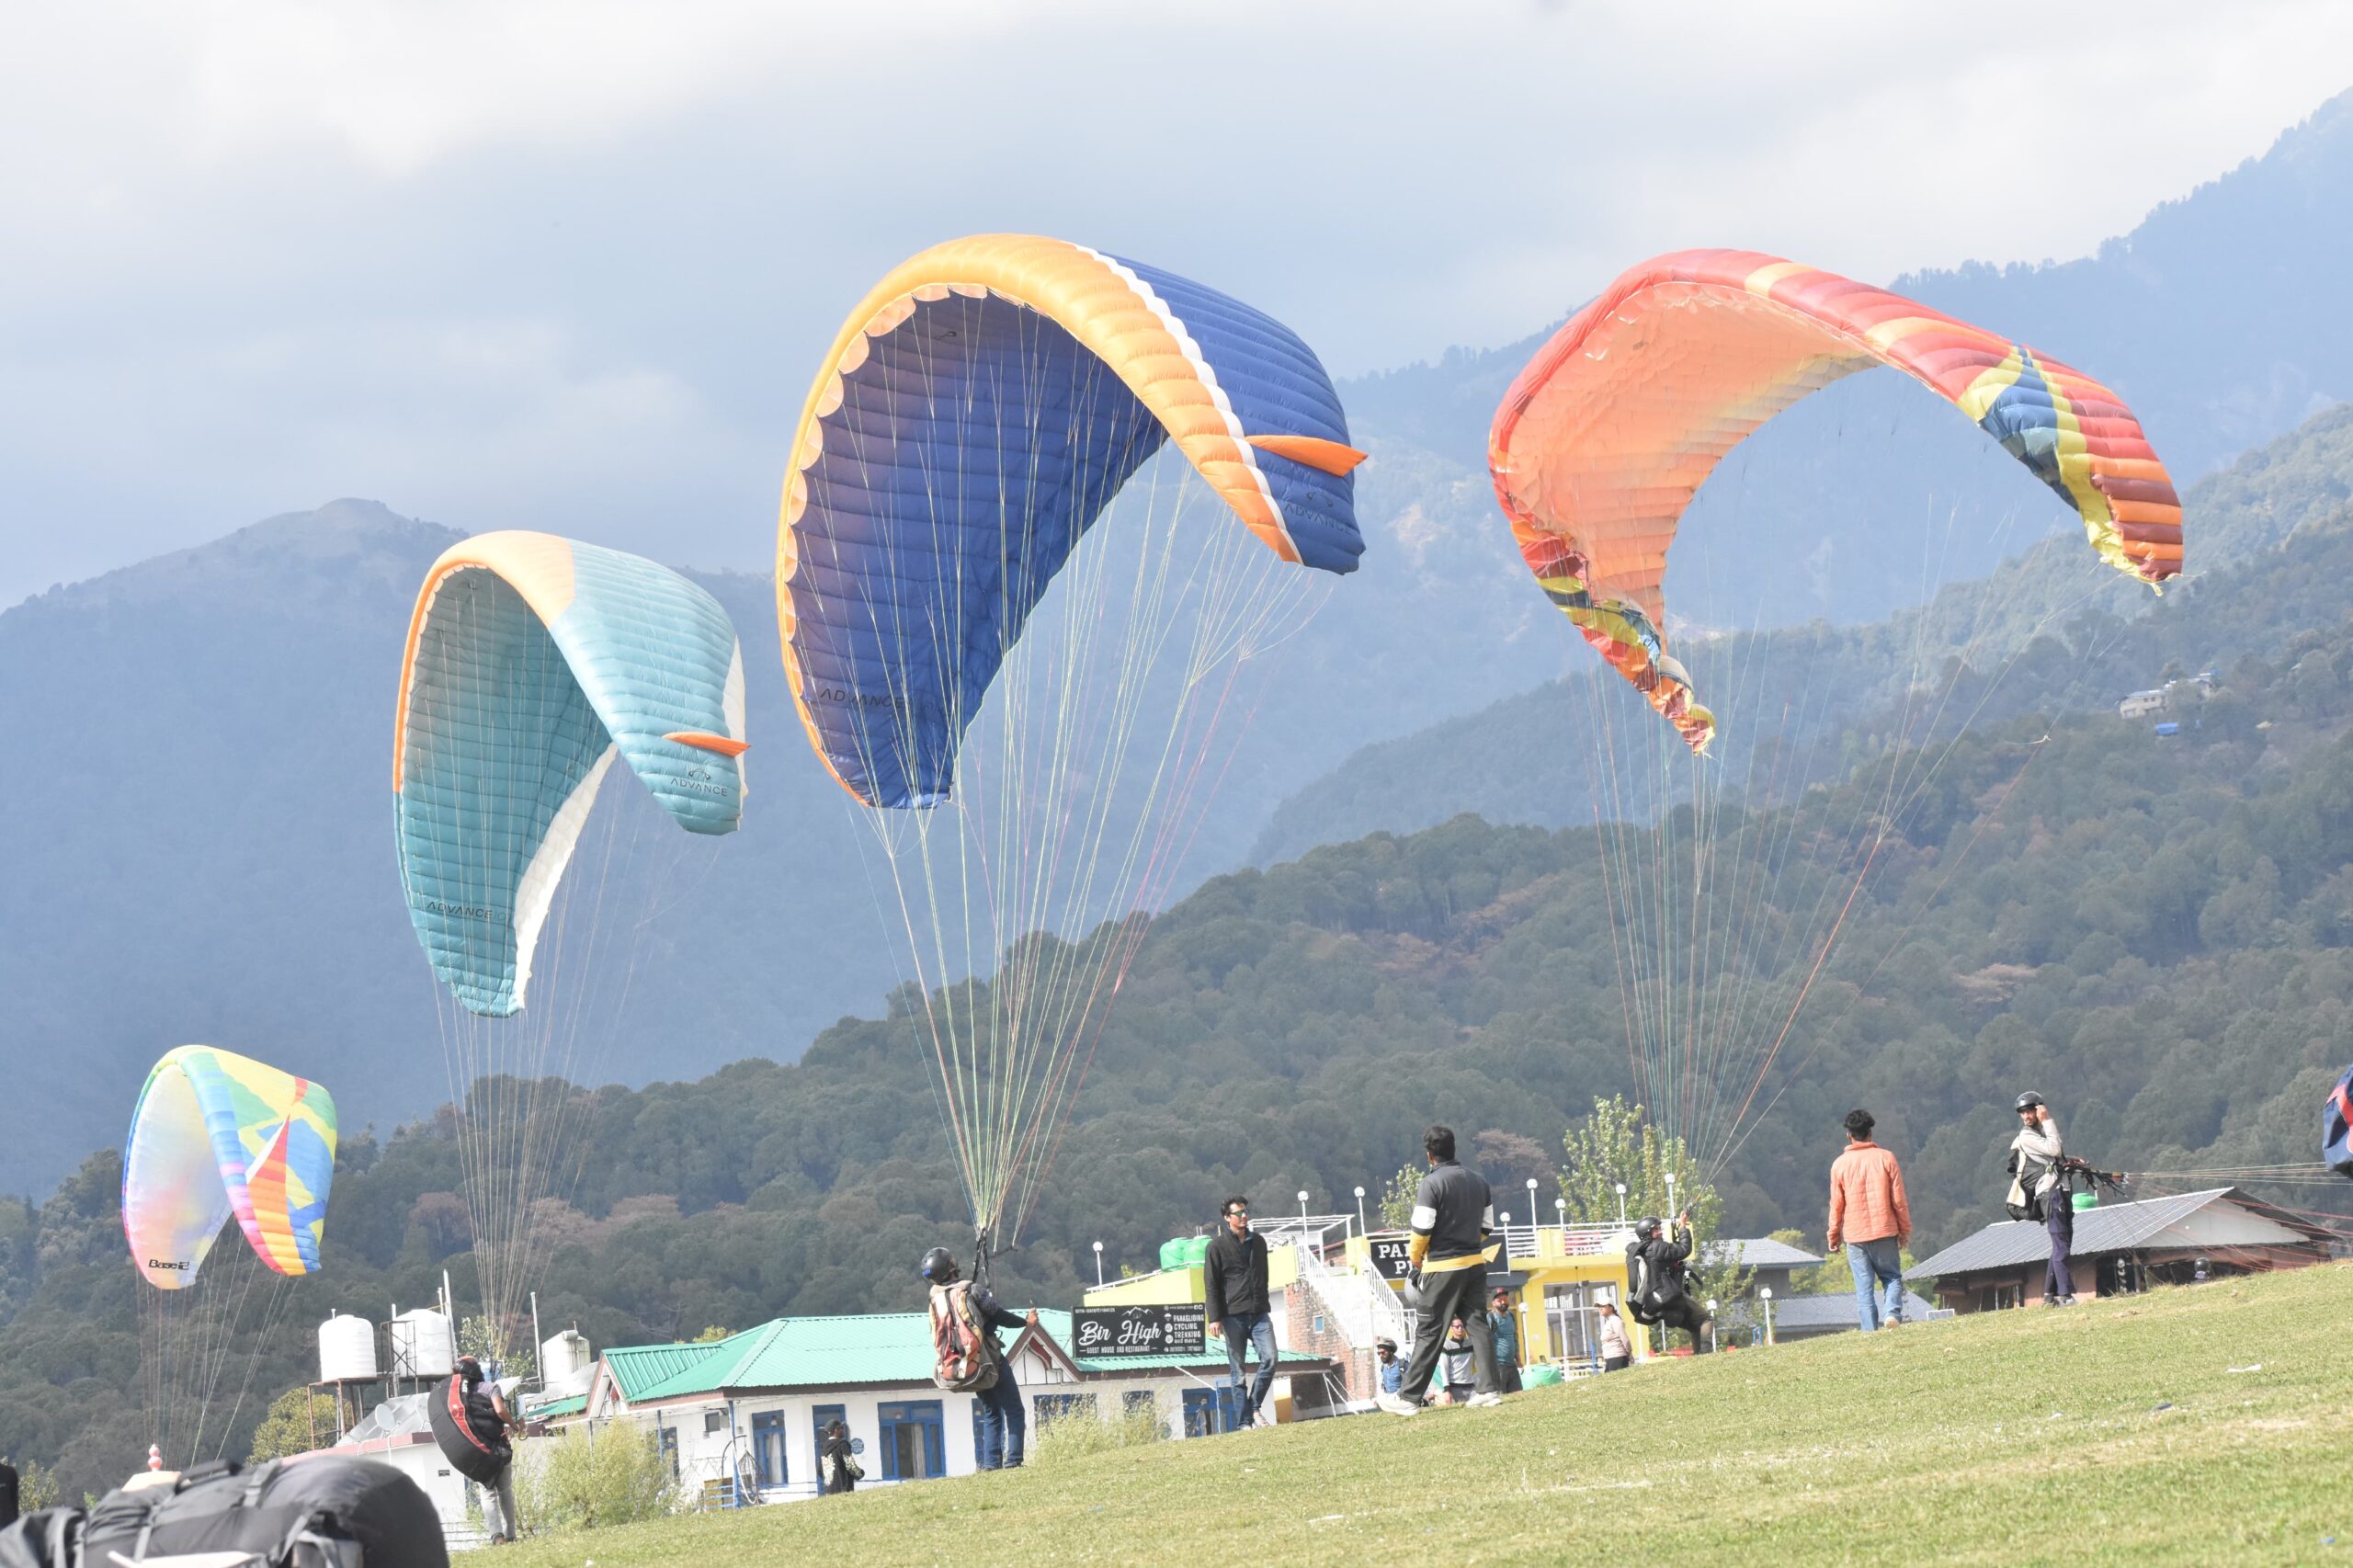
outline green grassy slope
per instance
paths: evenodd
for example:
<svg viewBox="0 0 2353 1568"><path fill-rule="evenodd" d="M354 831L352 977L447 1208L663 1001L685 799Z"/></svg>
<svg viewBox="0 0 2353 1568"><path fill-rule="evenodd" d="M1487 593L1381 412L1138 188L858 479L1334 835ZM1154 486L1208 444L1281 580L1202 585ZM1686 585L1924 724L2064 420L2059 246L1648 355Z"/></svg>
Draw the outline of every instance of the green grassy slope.
<svg viewBox="0 0 2353 1568"><path fill-rule="evenodd" d="M1367 1416L1095 1455L1065 1465L861 1493L852 1497L537 1540L504 1555L510 1568L728 1562L2280 1562L2353 1552L2353 1489L2347 1486L2346 1405L2353 1386L2341 1352L2341 1326L2353 1301L2353 1265L2050 1311L2033 1309L1650 1367L1589 1383L1527 1392L1495 1411L1444 1410L1404 1420Z"/></svg>

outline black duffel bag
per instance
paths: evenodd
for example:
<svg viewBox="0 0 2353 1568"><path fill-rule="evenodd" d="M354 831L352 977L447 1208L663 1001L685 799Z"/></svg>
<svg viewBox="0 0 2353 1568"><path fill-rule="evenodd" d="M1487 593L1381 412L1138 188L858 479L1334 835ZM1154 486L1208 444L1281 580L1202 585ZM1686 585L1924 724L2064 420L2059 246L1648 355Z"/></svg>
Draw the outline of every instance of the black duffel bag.
<svg viewBox="0 0 2353 1568"><path fill-rule="evenodd" d="M272 1460L248 1470L229 1463L196 1467L170 1483L111 1492L85 1515L65 1508L30 1516L0 1534L0 1568L110 1568L117 1563L165 1563L189 1554L243 1552L255 1568L448 1568L448 1554L436 1509L422 1490L398 1471L379 1461L322 1454L295 1460Z"/></svg>

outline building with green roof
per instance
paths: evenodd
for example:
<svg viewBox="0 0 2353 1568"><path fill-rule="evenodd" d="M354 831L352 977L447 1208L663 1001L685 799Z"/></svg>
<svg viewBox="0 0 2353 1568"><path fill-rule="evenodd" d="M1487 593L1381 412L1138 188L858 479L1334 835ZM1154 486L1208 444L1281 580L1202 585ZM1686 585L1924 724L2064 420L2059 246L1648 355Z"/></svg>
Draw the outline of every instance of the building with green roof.
<svg viewBox="0 0 2353 1568"><path fill-rule="evenodd" d="M714 1341L620 1347L605 1351L576 1417L597 1425L623 1419L653 1432L690 1491L715 1505L790 1500L817 1494L819 1434L835 1418L846 1423L871 1484L969 1473L975 1468L974 1396L938 1390L931 1381L934 1355L926 1312L779 1319ZM1021 1392L1032 1437L1051 1421L1079 1417L1111 1419L1147 1410L1176 1437L1205 1435L1225 1426L1232 1411L1218 1387L1228 1372L1222 1345L1212 1340L1206 1354L1074 1358L1069 1352L1072 1313L1040 1308L1038 1324L1014 1336L1005 1349ZM1280 1358L1301 1415L1321 1412L1332 1403L1314 1395L1337 1369L1326 1358L1290 1351Z"/></svg>

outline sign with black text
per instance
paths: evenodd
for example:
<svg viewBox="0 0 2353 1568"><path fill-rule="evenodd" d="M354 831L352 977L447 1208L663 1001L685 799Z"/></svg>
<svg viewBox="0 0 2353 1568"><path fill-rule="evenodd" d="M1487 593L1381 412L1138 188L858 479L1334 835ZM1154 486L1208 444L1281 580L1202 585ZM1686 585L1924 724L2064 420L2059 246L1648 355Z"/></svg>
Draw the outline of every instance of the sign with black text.
<svg viewBox="0 0 2353 1568"><path fill-rule="evenodd" d="M1116 1308L1081 1308L1073 1312L1071 1354L1081 1358L1168 1355L1200 1356L1206 1351L1205 1308L1198 1302Z"/></svg>
<svg viewBox="0 0 2353 1568"><path fill-rule="evenodd" d="M1412 1267L1410 1253L1411 1236L1400 1233L1392 1237L1375 1235L1367 1238L1373 1267L1381 1277L1392 1282L1402 1281L1410 1274Z"/></svg>

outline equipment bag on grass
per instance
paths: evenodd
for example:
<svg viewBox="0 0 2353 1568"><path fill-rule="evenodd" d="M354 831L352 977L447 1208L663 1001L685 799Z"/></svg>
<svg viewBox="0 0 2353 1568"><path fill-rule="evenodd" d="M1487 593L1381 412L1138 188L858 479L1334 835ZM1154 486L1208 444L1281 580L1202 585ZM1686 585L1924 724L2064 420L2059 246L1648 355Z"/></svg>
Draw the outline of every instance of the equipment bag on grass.
<svg viewBox="0 0 2353 1568"><path fill-rule="evenodd" d="M932 1288L930 1310L936 1362L933 1377L937 1386L948 1392L980 1392L994 1387L998 1378L997 1361L972 1301L971 1282L960 1280L949 1285Z"/></svg>
<svg viewBox="0 0 2353 1568"><path fill-rule="evenodd" d="M439 1519L431 1502L415 1482L387 1464L338 1455L322 1454L269 1461L248 1470L228 1463L196 1467L170 1483L109 1493L85 1518L78 1564L83 1568L115 1568L119 1564L163 1564L199 1555L208 1565L252 1564L254 1568L449 1568Z"/></svg>

